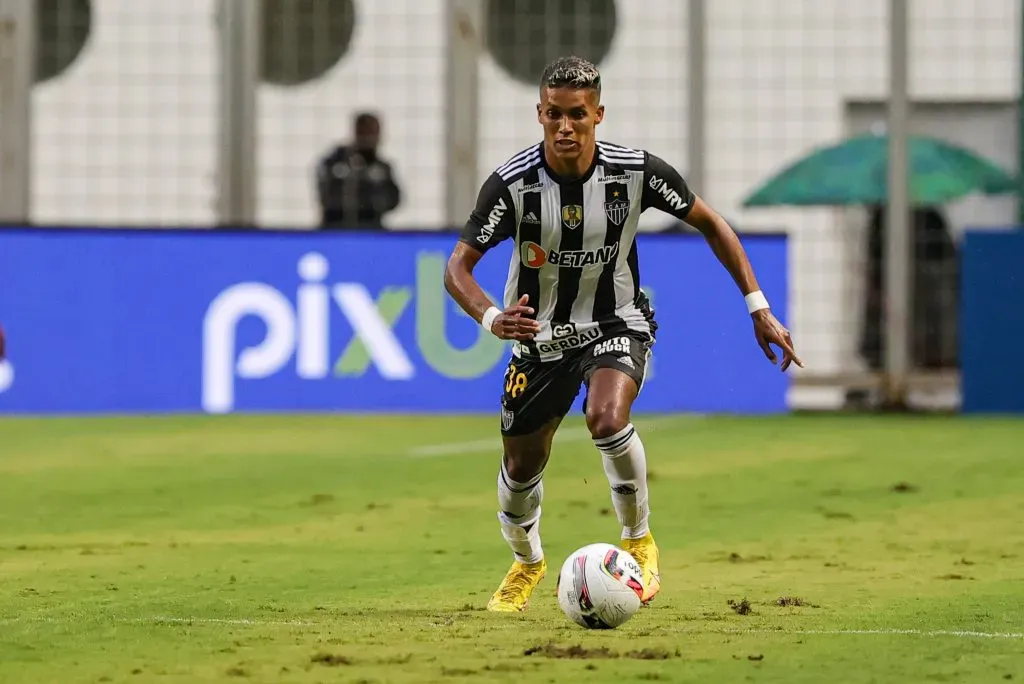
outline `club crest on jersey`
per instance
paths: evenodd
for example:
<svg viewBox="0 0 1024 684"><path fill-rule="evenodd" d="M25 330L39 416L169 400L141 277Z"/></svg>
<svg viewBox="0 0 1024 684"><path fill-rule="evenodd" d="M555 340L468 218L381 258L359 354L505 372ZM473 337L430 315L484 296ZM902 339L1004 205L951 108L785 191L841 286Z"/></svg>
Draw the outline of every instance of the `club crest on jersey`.
<svg viewBox="0 0 1024 684"><path fill-rule="evenodd" d="M582 223L583 217L583 208L579 205L568 205L562 207L561 212L562 221L568 228L573 229L577 228Z"/></svg>
<svg viewBox="0 0 1024 684"><path fill-rule="evenodd" d="M611 222L616 225L621 225L629 214L630 206L628 201L621 199L615 199L604 204L606 215Z"/></svg>

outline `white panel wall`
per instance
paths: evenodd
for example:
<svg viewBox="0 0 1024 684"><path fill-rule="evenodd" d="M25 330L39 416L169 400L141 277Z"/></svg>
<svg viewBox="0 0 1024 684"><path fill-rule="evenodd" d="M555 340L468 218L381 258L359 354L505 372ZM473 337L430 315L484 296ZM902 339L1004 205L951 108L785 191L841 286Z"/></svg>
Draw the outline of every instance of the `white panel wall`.
<svg viewBox="0 0 1024 684"><path fill-rule="evenodd" d="M629 146L650 149L684 173L687 165L687 51L685 43L687 3L676 0L619 0L619 22L611 52L602 67L603 94L606 116L598 131L598 138ZM516 152L540 139L542 134L535 107L539 97L538 86L512 82L488 55L481 68L481 92L482 112L479 166L481 180ZM643 216L642 227L662 227L671 220L649 212Z"/></svg>
<svg viewBox="0 0 1024 684"><path fill-rule="evenodd" d="M357 2L357 25L349 52L325 77L311 84L286 88L263 85L260 94L259 202L258 221L278 227L308 227L320 220L314 181L314 163L330 146L347 141L351 133L352 114L366 107L380 112L383 130L381 154L394 162L397 180L405 192L401 206L384 220L387 226L434 229L444 218L444 75L443 0L377 0Z"/></svg>
<svg viewBox="0 0 1024 684"><path fill-rule="evenodd" d="M93 0L93 28L88 42L76 62L60 76L34 89L34 120L33 219L39 223L206 225L214 221L216 151L217 58L215 26L211 0L176 0L167 3L150 0Z"/></svg>
<svg viewBox="0 0 1024 684"><path fill-rule="evenodd" d="M884 98L887 91L887 0L757 0L715 0L709 4L708 198L745 228L787 229L792 236L793 268L791 274L792 325L809 366L820 373L846 368L856 343L859 310L851 310L842 295L852 276L844 237L851 218L843 211L827 209L740 209L742 200L760 181L819 144L837 140L844 135L844 102L849 99ZM990 0L974 3L951 0L913 0L911 18L911 97L919 99L1009 99L1019 97L1020 5L1019 0Z"/></svg>
<svg viewBox="0 0 1024 684"><path fill-rule="evenodd" d="M807 362L815 371L835 371L850 364L858 317L841 295L850 285L848 215L834 210L742 210L740 202L761 180L815 145L842 137L846 99L883 99L887 85L887 0L708 0L707 186L696 190L743 229L788 230L793 238L792 323ZM94 0L94 31L82 56L69 72L35 90L34 218L38 222L206 226L214 221L216 138L217 56L213 0ZM443 0L357 0L358 22L351 49L342 62L316 83L293 88L261 87L258 220L270 226L309 228L317 218L312 166L329 145L347 139L354 110L376 108L384 117L384 154L394 161L405 195L402 207L386 221L390 227L433 228L442 221L444 190ZM687 165L686 3L676 0L619 0L619 30L603 70L608 114L599 137L655 151L685 172ZM1020 0L913 0L911 85L914 98L970 100L1018 98ZM480 178L541 134L535 116L536 88L511 81L488 56L481 65L482 104ZM651 213L644 227L656 228L664 219Z"/></svg>

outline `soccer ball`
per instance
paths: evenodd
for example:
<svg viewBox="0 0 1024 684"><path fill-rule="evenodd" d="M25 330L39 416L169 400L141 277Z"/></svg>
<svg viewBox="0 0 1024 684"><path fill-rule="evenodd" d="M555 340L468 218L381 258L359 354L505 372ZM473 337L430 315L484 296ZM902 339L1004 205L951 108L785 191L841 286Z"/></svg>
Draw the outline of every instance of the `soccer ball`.
<svg viewBox="0 0 1024 684"><path fill-rule="evenodd" d="M563 563L557 581L557 594L559 606L568 618L581 626L591 629L612 629L621 625L630 619L641 606L641 598L643 593L642 572L636 561L628 552L611 544L603 543L594 543L576 550Z"/></svg>

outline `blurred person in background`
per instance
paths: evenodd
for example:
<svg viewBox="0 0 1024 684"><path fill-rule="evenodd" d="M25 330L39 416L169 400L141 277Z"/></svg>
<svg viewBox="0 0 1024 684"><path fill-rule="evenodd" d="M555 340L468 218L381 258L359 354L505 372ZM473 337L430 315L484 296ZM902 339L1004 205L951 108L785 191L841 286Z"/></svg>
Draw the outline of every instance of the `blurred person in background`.
<svg viewBox="0 0 1024 684"><path fill-rule="evenodd" d="M345 229L382 228L383 215L395 209L401 201L401 192L393 177L392 166L378 155L382 124L376 114L360 113L354 119L354 136L350 145L338 145L319 161L316 168L318 194L321 210L321 229Z"/></svg>
<svg viewBox="0 0 1024 684"><path fill-rule="evenodd" d="M958 366L957 336L959 279L957 249L947 221L939 207L917 207L912 212L911 229L913 233L912 276L911 359L915 367L930 369L952 369ZM870 206L867 239L866 295L860 344L860 351L870 369L879 371L884 365L884 341L886 287L884 281L884 251L886 228L886 209L884 205Z"/></svg>

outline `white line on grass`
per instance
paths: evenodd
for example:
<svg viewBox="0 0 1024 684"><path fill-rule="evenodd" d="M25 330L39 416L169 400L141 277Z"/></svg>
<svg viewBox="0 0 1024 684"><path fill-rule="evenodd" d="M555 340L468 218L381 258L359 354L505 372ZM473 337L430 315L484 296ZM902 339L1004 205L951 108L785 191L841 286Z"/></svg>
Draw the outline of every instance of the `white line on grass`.
<svg viewBox="0 0 1024 684"><path fill-rule="evenodd" d="M153 618L133 620L130 622L144 624L152 623L163 624L215 624L257 626L315 626L319 623L296 620L288 621L279 621L239 618L234 619L228 618L177 617L158 616Z"/></svg>
<svg viewBox="0 0 1024 684"><path fill-rule="evenodd" d="M487 438L467 441L442 443L415 447L407 452L407 456L413 458L424 458L493 451L498 452L501 448L501 439L496 437ZM698 414L684 414L660 419L637 421L636 426L639 431L656 429L667 423L698 420L704 417ZM562 428L555 434L554 443L575 442L589 440L590 436L586 428Z"/></svg>
<svg viewBox="0 0 1024 684"><path fill-rule="evenodd" d="M101 622L110 622L118 624L216 624L250 626L317 626L322 623L295 620L291 621L279 621L245 618L220 618L155 616L148 618L117 618L109 619L97 618ZM72 616L67 618L45 617L11 618L0 619L0 626L9 626L17 624L72 624L88 619L83 616Z"/></svg>
<svg viewBox="0 0 1024 684"><path fill-rule="evenodd" d="M932 630L885 628L877 629L833 629L810 630L790 629L755 629L685 630L689 633L701 633L767 635L793 635L858 636L862 635L942 637L1024 640L1024 633L1002 632L986 632L974 630ZM255 626L328 626L327 623L297 621L276 621L253 619L190 618L157 617L146 620L142 619L132 621L137 623L214 624L221 624Z"/></svg>
<svg viewBox="0 0 1024 684"><path fill-rule="evenodd" d="M986 638L991 639L1019 639L1024 640L1024 633L1014 633L986 632L970 630L930 630L889 628L891 629L866 629L802 630L785 629L781 630L763 629L737 630L722 629L715 632L723 634L770 634L793 635L869 635L892 636L904 635L932 637ZM699 633L704 630L695 630Z"/></svg>
<svg viewBox="0 0 1024 684"><path fill-rule="evenodd" d="M814 636L859 636L864 635L887 636L915 636L935 638L939 637L1024 640L1024 632L989 632L974 630L933 630L886 628L871 629L826 629L812 630L790 629L704 629L682 630L685 634L700 634ZM331 627L335 623L295 620L279 621L256 618L222 618L155 616L148 618L114 618L111 622L125 624L177 624L181 625L198 624L249 626L297 627ZM0 625L7 625L31 623L44 624L66 624L76 622L74 618L29 618L0 619Z"/></svg>

